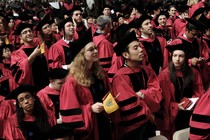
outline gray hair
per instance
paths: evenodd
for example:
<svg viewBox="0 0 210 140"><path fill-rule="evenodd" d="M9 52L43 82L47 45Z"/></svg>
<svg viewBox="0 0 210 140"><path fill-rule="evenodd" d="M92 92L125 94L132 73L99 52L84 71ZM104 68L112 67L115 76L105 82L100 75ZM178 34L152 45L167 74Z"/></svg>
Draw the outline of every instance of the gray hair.
<svg viewBox="0 0 210 140"><path fill-rule="evenodd" d="M97 20L97 24L99 29L103 30L104 29L106 25L111 23L111 18L108 16L102 15L98 17Z"/></svg>

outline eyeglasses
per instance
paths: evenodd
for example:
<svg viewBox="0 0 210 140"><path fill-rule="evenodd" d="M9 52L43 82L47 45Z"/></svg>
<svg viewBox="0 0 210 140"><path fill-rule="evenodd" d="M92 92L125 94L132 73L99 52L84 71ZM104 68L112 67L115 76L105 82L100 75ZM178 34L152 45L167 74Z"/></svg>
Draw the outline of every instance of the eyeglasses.
<svg viewBox="0 0 210 140"><path fill-rule="evenodd" d="M96 47L92 47L90 48L86 51L94 52L94 50L98 50L98 48Z"/></svg>
<svg viewBox="0 0 210 140"><path fill-rule="evenodd" d="M32 96L30 95L26 95L26 96L19 99L18 101L19 103L23 103L25 101L23 100L28 100L32 98Z"/></svg>

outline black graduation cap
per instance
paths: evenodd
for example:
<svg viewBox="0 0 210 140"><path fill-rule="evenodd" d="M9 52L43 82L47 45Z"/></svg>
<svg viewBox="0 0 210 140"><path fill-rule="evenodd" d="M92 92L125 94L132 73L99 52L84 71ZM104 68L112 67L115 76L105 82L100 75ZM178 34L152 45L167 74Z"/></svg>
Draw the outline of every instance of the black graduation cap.
<svg viewBox="0 0 210 140"><path fill-rule="evenodd" d="M203 30L207 27L198 20L190 18L186 18L186 20L189 22L186 24L190 24L194 25L197 29L202 31Z"/></svg>
<svg viewBox="0 0 210 140"><path fill-rule="evenodd" d="M181 39L176 39L174 40L168 45L165 47L169 50L168 51L172 53L173 51L177 50L181 50L188 53L190 52L191 47L189 47L189 46L184 44Z"/></svg>
<svg viewBox="0 0 210 140"><path fill-rule="evenodd" d="M115 52L117 56L121 56L124 51L129 44L133 41L138 41L137 37L136 39L136 35L135 31L133 31L131 32L119 41L118 43L114 48L114 52Z"/></svg>
<svg viewBox="0 0 210 140"><path fill-rule="evenodd" d="M178 12L182 13L188 10L189 10L190 6L186 5L179 5L181 6L177 6L177 8Z"/></svg>
<svg viewBox="0 0 210 140"><path fill-rule="evenodd" d="M142 8L143 9L144 8L132 1L130 1L123 10L122 12L126 14L130 14L132 12L133 8L137 9L140 13Z"/></svg>
<svg viewBox="0 0 210 140"><path fill-rule="evenodd" d="M109 5L105 4L103 7L103 11L105 8L109 8L111 11L113 7Z"/></svg>
<svg viewBox="0 0 210 140"><path fill-rule="evenodd" d="M65 78L68 73L68 70L67 70L60 68L53 68L55 69L51 69L48 74L50 79L52 80L53 79L61 79Z"/></svg>
<svg viewBox="0 0 210 140"><path fill-rule="evenodd" d="M113 21L116 22L118 22L118 19L121 17L125 18L123 17L125 16L121 14L117 15L119 16L113 17Z"/></svg>
<svg viewBox="0 0 210 140"><path fill-rule="evenodd" d="M74 5L73 8L68 12L72 14L73 14L74 11L79 11L83 12L82 8L80 7L82 6L78 6Z"/></svg>
<svg viewBox="0 0 210 140"><path fill-rule="evenodd" d="M153 12L153 10L156 10L161 7L163 3L162 2L158 2L156 3L149 3L146 7L147 11L149 12Z"/></svg>
<svg viewBox="0 0 210 140"><path fill-rule="evenodd" d="M206 8L202 7L200 8L199 8L195 11L194 12L192 15L192 18L196 17L196 16L205 12L206 10Z"/></svg>
<svg viewBox="0 0 210 140"><path fill-rule="evenodd" d="M57 124L49 129L47 133L46 134L47 138L51 139L62 138L68 136L72 136L73 134L73 127L68 125L69 124L62 123L64 124Z"/></svg>
<svg viewBox="0 0 210 140"><path fill-rule="evenodd" d="M146 15L148 14L145 14L143 15L139 18L136 20L136 27L139 28L141 27L143 22L148 19L151 20L152 18L153 17Z"/></svg>
<svg viewBox="0 0 210 140"><path fill-rule="evenodd" d="M75 41L70 45L72 47L70 47L72 51L72 60L81 50L82 49L90 42L93 42L92 32L91 28L89 28L82 37L82 38L79 39Z"/></svg>
<svg viewBox="0 0 210 140"><path fill-rule="evenodd" d="M10 99L15 99L16 100L18 95L24 92L30 92L32 94L36 94L38 92L38 88L34 86L30 85L21 85L15 89L9 94L7 95L5 99L7 100Z"/></svg>
<svg viewBox="0 0 210 140"><path fill-rule="evenodd" d="M34 25L30 24L23 23L22 22L18 24L14 33L14 35L20 35L23 30L27 28L33 29L32 28L34 27L32 26Z"/></svg>
<svg viewBox="0 0 210 140"><path fill-rule="evenodd" d="M64 27L64 25L68 22L72 22L73 23L71 16L70 18L67 18L61 21L58 26L58 30L61 31Z"/></svg>
<svg viewBox="0 0 210 140"><path fill-rule="evenodd" d="M27 21L33 18L27 14L29 13L25 12L22 12L20 13L19 14L18 20L19 19L22 21Z"/></svg>
<svg viewBox="0 0 210 140"><path fill-rule="evenodd" d="M116 28L114 32L115 33L116 41L117 41L124 36L127 29L127 24L122 24Z"/></svg>
<svg viewBox="0 0 210 140"><path fill-rule="evenodd" d="M14 3L10 5L11 8L17 10L18 10L22 7L21 6L15 3Z"/></svg>
<svg viewBox="0 0 210 140"><path fill-rule="evenodd" d="M43 19L37 24L39 25L37 25L35 30L37 31L41 31L43 26L46 24L49 24L50 20L50 18L51 18L49 13L47 14L43 17Z"/></svg>

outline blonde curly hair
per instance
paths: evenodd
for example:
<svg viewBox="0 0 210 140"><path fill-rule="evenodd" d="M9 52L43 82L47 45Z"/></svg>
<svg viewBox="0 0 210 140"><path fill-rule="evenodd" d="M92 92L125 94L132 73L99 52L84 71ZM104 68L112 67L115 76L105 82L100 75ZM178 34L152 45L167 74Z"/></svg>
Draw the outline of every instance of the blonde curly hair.
<svg viewBox="0 0 210 140"><path fill-rule="evenodd" d="M100 65L99 61L93 62L93 64L90 70L89 70L87 65L87 61L84 56L85 50L85 46L77 55L74 59L72 64L71 65L70 70L70 74L75 78L78 83L86 87L90 87L94 82L94 80L93 75L97 77L99 79L103 79L104 77L104 75L102 67Z"/></svg>

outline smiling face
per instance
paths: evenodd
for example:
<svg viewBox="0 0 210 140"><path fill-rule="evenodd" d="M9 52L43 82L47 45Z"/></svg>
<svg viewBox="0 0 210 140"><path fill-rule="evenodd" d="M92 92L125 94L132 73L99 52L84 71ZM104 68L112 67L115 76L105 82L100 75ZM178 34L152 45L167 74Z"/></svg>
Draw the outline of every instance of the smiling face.
<svg viewBox="0 0 210 140"><path fill-rule="evenodd" d="M159 25L164 27L166 24L167 19L165 15L161 15L158 17L158 21Z"/></svg>
<svg viewBox="0 0 210 140"><path fill-rule="evenodd" d="M170 16L171 16L175 17L176 15L177 10L176 9L175 7L171 7L168 12Z"/></svg>
<svg viewBox="0 0 210 140"><path fill-rule="evenodd" d="M34 104L34 100L36 100L32 97L31 93L27 92L22 92L24 93L19 94L17 97L18 104L20 108L22 108L25 114L31 114L33 112Z"/></svg>
<svg viewBox="0 0 210 140"><path fill-rule="evenodd" d="M20 35L20 39L24 42L29 43L29 42L33 42L33 38L34 38L32 30L30 28L27 28L23 29Z"/></svg>
<svg viewBox="0 0 210 140"><path fill-rule="evenodd" d="M99 60L98 55L98 50L94 43L93 42L90 42L85 46L84 50L85 48L84 56L86 60L90 62L94 62Z"/></svg>

